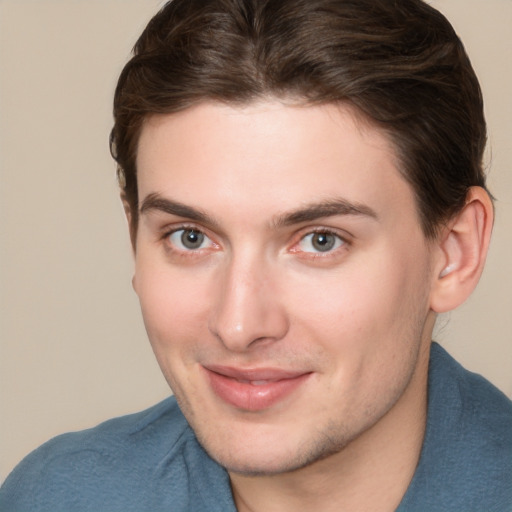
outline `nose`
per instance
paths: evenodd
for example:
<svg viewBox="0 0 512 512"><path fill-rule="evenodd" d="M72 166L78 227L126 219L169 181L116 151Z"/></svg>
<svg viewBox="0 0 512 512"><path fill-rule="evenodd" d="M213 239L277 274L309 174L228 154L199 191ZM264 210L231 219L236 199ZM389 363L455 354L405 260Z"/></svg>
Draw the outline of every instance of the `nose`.
<svg viewBox="0 0 512 512"><path fill-rule="evenodd" d="M288 318L275 281L272 277L271 269L260 259L253 258L252 260L239 258L229 264L222 274L209 321L209 329L230 351L241 352L282 339L288 330L289 326Z"/></svg>

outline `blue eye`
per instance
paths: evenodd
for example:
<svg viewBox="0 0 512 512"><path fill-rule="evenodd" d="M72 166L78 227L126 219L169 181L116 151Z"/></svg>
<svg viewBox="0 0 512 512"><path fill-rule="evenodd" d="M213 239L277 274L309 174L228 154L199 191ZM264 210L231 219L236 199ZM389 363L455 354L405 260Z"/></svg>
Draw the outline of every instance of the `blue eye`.
<svg viewBox="0 0 512 512"><path fill-rule="evenodd" d="M169 238L170 242L180 250L191 251L201 249L212 246L212 241L203 233L194 229L180 229L170 233Z"/></svg>
<svg viewBox="0 0 512 512"><path fill-rule="evenodd" d="M314 232L303 237L299 243L300 249L305 252L321 252L323 253L332 251L342 246L345 242L337 235L330 232Z"/></svg>

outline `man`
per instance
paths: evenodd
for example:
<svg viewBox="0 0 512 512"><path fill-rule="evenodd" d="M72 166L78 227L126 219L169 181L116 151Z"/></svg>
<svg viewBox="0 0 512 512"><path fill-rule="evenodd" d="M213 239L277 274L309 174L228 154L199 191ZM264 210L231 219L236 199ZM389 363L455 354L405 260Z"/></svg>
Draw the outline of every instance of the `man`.
<svg viewBox="0 0 512 512"><path fill-rule="evenodd" d="M144 510L237 511L342 510L367 511L508 510L512 508L512 404L485 380L464 370L430 338L437 314L456 308L471 294L482 272L494 216L482 169L485 129L479 85L462 46L446 19L420 0L210 0L173 0L148 24L120 78L115 96L112 144L135 257L134 283L153 350L175 397L139 414L113 420L94 429L54 439L29 456L9 477L0 494L1 510Z"/></svg>

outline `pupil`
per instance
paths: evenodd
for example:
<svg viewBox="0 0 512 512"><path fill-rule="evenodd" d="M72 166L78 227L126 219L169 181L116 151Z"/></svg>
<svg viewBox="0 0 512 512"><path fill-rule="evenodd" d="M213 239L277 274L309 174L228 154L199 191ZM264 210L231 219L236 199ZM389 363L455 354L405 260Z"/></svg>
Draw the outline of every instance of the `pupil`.
<svg viewBox="0 0 512 512"><path fill-rule="evenodd" d="M190 249L196 249L200 247L204 239L204 235L198 231L190 230L185 230L181 236L181 240L184 246Z"/></svg>
<svg viewBox="0 0 512 512"><path fill-rule="evenodd" d="M318 250L322 252L326 252L333 248L335 242L335 238L332 234L324 233L318 233L313 236L312 242L314 247Z"/></svg>

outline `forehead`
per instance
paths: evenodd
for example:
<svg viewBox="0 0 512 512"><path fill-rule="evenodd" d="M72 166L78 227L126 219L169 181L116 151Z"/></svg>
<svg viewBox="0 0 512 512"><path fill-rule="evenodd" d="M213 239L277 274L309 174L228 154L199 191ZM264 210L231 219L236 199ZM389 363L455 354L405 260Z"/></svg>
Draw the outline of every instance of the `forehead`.
<svg viewBox="0 0 512 512"><path fill-rule="evenodd" d="M374 209L384 208L392 201L399 210L415 210L412 190L399 173L395 150L386 135L356 114L352 108L342 105L301 106L289 105L276 101L267 101L240 107L214 103L204 103L176 114L153 116L145 122L140 136L137 160L139 195L141 201L149 194L158 194L207 209L235 208L237 212L260 213L262 209L274 214L314 201L340 197L352 202L369 204Z"/></svg>

